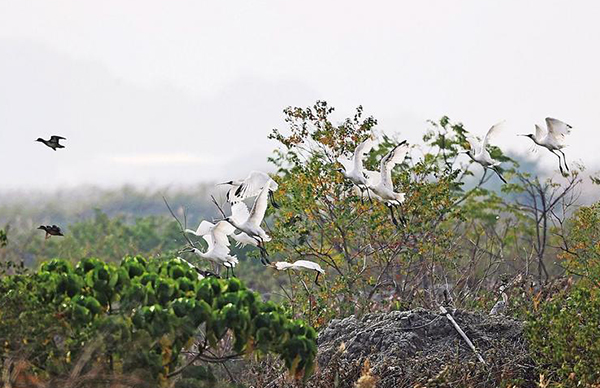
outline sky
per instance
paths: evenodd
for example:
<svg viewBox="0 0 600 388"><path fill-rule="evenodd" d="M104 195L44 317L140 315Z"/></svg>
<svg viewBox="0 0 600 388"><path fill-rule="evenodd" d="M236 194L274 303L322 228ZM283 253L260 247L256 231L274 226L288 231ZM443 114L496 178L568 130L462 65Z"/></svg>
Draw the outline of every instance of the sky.
<svg viewBox="0 0 600 388"><path fill-rule="evenodd" d="M600 1L427 0L423 1L304 1L58 0L0 0L0 190L29 189L43 190L88 185L111 187L122 185L190 185L205 181L223 181L245 176L252 169L270 169L266 159L277 145L266 138L273 128L284 128L282 110L287 106L309 106L321 98L336 107L336 117L341 120L359 105L378 119L380 130L417 142L427 126L426 121L446 115L465 124L467 130L482 136L493 123L506 120L505 128L493 141L507 152L528 154L532 143L516 134L533 132L534 123L542 124L546 116L556 117L574 126L565 151L569 162L580 161L590 169L600 168L597 121L600 105L600 22ZM64 135L67 148L54 152L33 140L52 135ZM543 149L529 156L548 169L557 169L557 158Z"/></svg>

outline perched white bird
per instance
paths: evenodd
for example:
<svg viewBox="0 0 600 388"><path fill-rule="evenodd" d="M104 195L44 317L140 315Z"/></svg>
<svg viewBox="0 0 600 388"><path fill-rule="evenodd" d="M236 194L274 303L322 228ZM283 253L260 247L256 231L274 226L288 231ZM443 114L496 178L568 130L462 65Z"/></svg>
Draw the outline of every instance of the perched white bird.
<svg viewBox="0 0 600 388"><path fill-rule="evenodd" d="M365 171L368 177L368 186L377 196L377 198L386 204L390 210L393 223L397 226L398 224L393 211L393 207L401 205L405 198L405 194L396 192L394 190L391 174L392 170L396 164L402 163L408 153L409 148L405 140L395 147L386 155L382 159L380 163L380 172L369 171Z"/></svg>
<svg viewBox="0 0 600 388"><path fill-rule="evenodd" d="M489 314L490 315L499 315L504 313L508 304L508 297L506 293L502 292L502 300L498 300L491 310Z"/></svg>
<svg viewBox="0 0 600 388"><path fill-rule="evenodd" d="M367 177L364 172L363 163L363 158L372 148L374 144L374 138L371 136L357 146L354 152L352 160L349 160L340 156L337 160L343 167L337 170L342 173L346 179L350 180L361 191L361 195L366 189L368 191L368 182Z"/></svg>
<svg viewBox="0 0 600 388"><path fill-rule="evenodd" d="M558 157L559 161L559 168L562 174L564 174L562 163L569 172L569 168L566 161L566 157L562 149L566 146L565 141L566 136L571 132L571 126L559 120L548 117L545 119L547 130L536 124L535 126L536 130L535 134L529 134L519 135L522 136L529 137L534 143L547 149ZM556 151L560 152L563 158L561 159L560 155Z"/></svg>
<svg viewBox="0 0 600 388"><path fill-rule="evenodd" d="M228 235L232 234L235 229L231 224L225 221L219 221L216 225L206 221L202 221L196 231L189 229L184 231L204 238L208 245L207 251L203 252L192 246L183 251L191 252L202 258L206 259L220 265L225 266L228 270L233 268L238 263L238 259L234 256L230 255Z"/></svg>
<svg viewBox="0 0 600 388"><path fill-rule="evenodd" d="M262 261L268 263L267 255L264 247L264 243L270 241L271 239L261 226L268 204L268 194L271 189L271 185L276 184L272 179L265 183L261 191L255 200L252 209L248 212L248 208L244 202L240 202L234 203L231 207L231 216L224 219L234 227L256 241L258 246L263 254Z"/></svg>
<svg viewBox="0 0 600 388"><path fill-rule="evenodd" d="M269 199L270 197L272 204L275 208L279 207L274 198L273 191L277 191L278 187L277 183L266 173L259 171L251 171L249 175L244 180L234 180L222 183L219 185L229 185L233 187L227 192L227 201L231 204L237 203L249 198L259 195L264 186L270 181Z"/></svg>
<svg viewBox="0 0 600 388"><path fill-rule="evenodd" d="M479 164L484 168L484 177L487 168L493 170L504 183L507 183L497 167L502 163L493 159L486 148L489 143L490 137L494 135L494 133L498 131L502 123L498 123L490 128L486 134L482 142L473 136L468 136L466 138L470 145L470 149L464 152L474 161Z"/></svg>
<svg viewBox="0 0 600 388"><path fill-rule="evenodd" d="M315 282L318 286L318 278L320 274L324 274L325 272L319 264L311 261L305 260L298 260L293 263L283 262L275 262L271 266L279 271L291 270L308 271L313 271L317 272Z"/></svg>

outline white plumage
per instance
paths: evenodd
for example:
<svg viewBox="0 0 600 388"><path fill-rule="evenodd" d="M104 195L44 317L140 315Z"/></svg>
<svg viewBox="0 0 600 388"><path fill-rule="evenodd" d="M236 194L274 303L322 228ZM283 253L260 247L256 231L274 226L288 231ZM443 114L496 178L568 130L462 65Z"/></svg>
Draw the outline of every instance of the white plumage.
<svg viewBox="0 0 600 388"><path fill-rule="evenodd" d="M280 271L283 271L291 269L292 270L311 271L315 271L323 275L325 272L319 264L311 261L305 260L298 260L293 263L283 262L274 262L273 264L274 268Z"/></svg>
<svg viewBox="0 0 600 388"><path fill-rule="evenodd" d="M564 175L563 164L568 172L569 168L566 161L566 157L562 149L567 146L565 145L566 136L570 134L572 127L568 124L553 118L547 117L545 120L547 129L545 129L536 124L535 127L535 134L520 135L523 136L528 137L536 144L547 149L558 157L559 161L559 169ZM557 151L561 153L563 158L557 152Z"/></svg>
<svg viewBox="0 0 600 388"><path fill-rule="evenodd" d="M354 152L352 160L350 160L340 157L337 160L343 167L343 169L338 170L343 174L345 178L349 180L353 183L362 191L366 189L368 183L367 178L364 173L363 162L363 158L372 148L374 144L374 138L371 136L357 146Z"/></svg>
<svg viewBox="0 0 600 388"><path fill-rule="evenodd" d="M244 180L235 180L223 183L221 184L231 185L232 187L227 193L227 201L231 204L237 203L249 198L259 195L265 185L269 182L270 191L276 191L278 187L277 183L266 173L259 171L252 171Z"/></svg>
<svg viewBox="0 0 600 388"><path fill-rule="evenodd" d="M496 133L501 126L502 123L498 123L490 128L486 134L482 142L473 136L467 136L467 140L471 148L465 153L474 161L479 164L485 169L492 169L505 184L506 181L497 168L501 163L493 159L487 150L487 146L491 137Z"/></svg>
<svg viewBox="0 0 600 388"><path fill-rule="evenodd" d="M208 247L205 253L194 247L190 247L190 251L200 257L232 269L238 263L238 259L234 256L230 255L228 234L229 235L234 232L235 228L226 221L220 221L215 225L208 221L205 220L201 222L196 231L190 229L186 229L185 232L200 236L207 242Z"/></svg>

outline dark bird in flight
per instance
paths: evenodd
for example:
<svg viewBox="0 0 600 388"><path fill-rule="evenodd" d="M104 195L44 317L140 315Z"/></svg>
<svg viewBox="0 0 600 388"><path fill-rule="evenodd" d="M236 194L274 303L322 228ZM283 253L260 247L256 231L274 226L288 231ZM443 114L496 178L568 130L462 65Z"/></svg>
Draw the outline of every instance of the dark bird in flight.
<svg viewBox="0 0 600 388"><path fill-rule="evenodd" d="M49 140L45 140L41 138L39 138L35 141L42 143L56 151L57 148L66 148L58 142L61 140L66 140L66 138L60 136L52 135Z"/></svg>
<svg viewBox="0 0 600 388"><path fill-rule="evenodd" d="M48 239L52 236L64 236L62 232L60 227L56 225L42 225L37 228L37 229L44 230L46 234L44 239Z"/></svg>

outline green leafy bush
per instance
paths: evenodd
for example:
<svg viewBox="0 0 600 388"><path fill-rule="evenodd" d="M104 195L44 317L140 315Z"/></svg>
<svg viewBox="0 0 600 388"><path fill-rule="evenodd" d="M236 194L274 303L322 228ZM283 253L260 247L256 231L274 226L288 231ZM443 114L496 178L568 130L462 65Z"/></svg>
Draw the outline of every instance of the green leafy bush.
<svg viewBox="0 0 600 388"><path fill-rule="evenodd" d="M148 379L166 383L167 379L184 371L182 352L194 348L196 359L204 363L219 362L253 352L260 354L272 352L279 355L292 374L309 376L316 353L316 332L302 322L289 319L282 308L271 302L262 302L257 294L249 290L237 279L222 280L213 278L199 280L196 272L179 258L160 262L147 260L141 257L126 257L120 264L106 263L97 259L83 259L74 268L68 261L56 259L43 263L36 273L5 276L0 282L0 336L2 357L14 356L25 357L42 374L50 377L66 373L83 357L89 357L89 367L100 366L113 372L142 374Z"/></svg>

